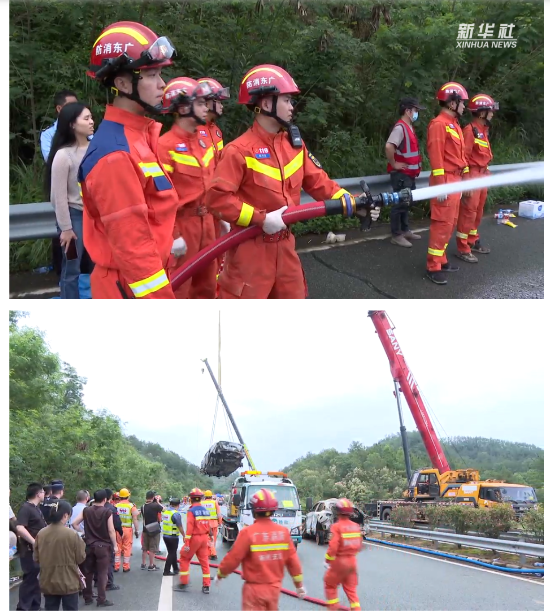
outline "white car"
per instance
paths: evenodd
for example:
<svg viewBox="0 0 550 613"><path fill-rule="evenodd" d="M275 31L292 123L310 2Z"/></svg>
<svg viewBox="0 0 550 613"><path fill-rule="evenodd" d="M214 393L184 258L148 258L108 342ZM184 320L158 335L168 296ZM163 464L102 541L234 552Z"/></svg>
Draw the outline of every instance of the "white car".
<svg viewBox="0 0 550 613"><path fill-rule="evenodd" d="M303 538L314 538L318 545L322 545L330 539L330 528L334 520L335 513L333 509L338 499L334 498L329 499L318 502L313 506L311 497L306 500L306 513L302 531ZM350 518L361 526L361 530L365 535L368 531L368 523L365 523L366 518L363 512L354 506L354 513Z"/></svg>

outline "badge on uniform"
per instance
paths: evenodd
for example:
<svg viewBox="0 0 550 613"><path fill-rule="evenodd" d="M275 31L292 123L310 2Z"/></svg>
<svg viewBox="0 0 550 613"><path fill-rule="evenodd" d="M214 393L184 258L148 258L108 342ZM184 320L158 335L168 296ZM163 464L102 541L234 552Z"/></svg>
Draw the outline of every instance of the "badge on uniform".
<svg viewBox="0 0 550 613"><path fill-rule="evenodd" d="M220 131L218 130L216 130L216 134L220 139L222 136L222 135Z"/></svg>
<svg viewBox="0 0 550 613"><path fill-rule="evenodd" d="M453 129L455 129L455 127L452 123L448 125L450 126L449 127Z"/></svg>
<svg viewBox="0 0 550 613"><path fill-rule="evenodd" d="M176 151L179 152L187 152L188 150L188 149L185 143L180 143L176 145Z"/></svg>
<svg viewBox="0 0 550 613"><path fill-rule="evenodd" d="M483 133L479 133L479 138L483 138L484 136L484 134Z"/></svg>
<svg viewBox="0 0 550 613"><path fill-rule="evenodd" d="M203 137L207 137L207 132L205 130L199 129L199 135Z"/></svg>
<svg viewBox="0 0 550 613"><path fill-rule="evenodd" d="M202 139L199 139L198 141L200 146L204 148L206 148L206 145Z"/></svg>
<svg viewBox="0 0 550 613"><path fill-rule="evenodd" d="M256 159L260 159L271 158L270 153L268 148L266 147L263 147L259 148L255 148L254 151L254 155Z"/></svg>
<svg viewBox="0 0 550 613"><path fill-rule="evenodd" d="M314 156L309 152L308 151L308 156L313 163L319 168L322 169L322 166L315 156Z"/></svg>

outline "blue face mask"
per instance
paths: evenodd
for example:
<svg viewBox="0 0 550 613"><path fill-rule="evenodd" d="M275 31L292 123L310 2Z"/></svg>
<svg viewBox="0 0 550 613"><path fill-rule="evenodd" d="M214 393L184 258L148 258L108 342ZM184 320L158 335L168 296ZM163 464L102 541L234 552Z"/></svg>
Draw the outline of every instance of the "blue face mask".
<svg viewBox="0 0 550 613"><path fill-rule="evenodd" d="M415 111L412 116L412 121L415 122L418 118L418 111Z"/></svg>

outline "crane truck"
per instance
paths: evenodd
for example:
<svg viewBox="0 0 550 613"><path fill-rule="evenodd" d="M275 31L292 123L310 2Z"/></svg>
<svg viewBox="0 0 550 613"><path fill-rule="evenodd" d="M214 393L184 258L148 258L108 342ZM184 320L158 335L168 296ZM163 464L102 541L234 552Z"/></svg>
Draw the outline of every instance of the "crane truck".
<svg viewBox="0 0 550 613"><path fill-rule="evenodd" d="M238 428L221 389L206 358L204 362L239 441L244 451L250 470L241 472L232 485L227 514L223 515L220 530L223 543L233 543L236 539L239 532L244 526L251 525L254 521L250 501L253 494L263 488L269 489L277 498L279 505L277 510L271 516L272 521L288 528L296 548L302 540L302 513L297 489L295 485L286 473L275 471L263 472L256 469L251 457L250 453Z"/></svg>
<svg viewBox="0 0 550 613"><path fill-rule="evenodd" d="M439 440L433 427L413 374L406 362L403 353L395 335L394 327L385 311L377 310L368 312L388 358L393 379L400 423L400 429L408 482L408 487L403 493L403 499L378 501L367 507L369 515L377 517L382 520L388 520L391 515L391 510L397 506L413 503L440 504L466 504L482 508L490 507L503 503L511 504L516 514L520 515L537 503L535 490L531 487L493 479L480 480L479 470L473 468L451 469ZM406 431L403 421L400 393L403 394L411 412L431 462L433 466L412 471L410 461Z"/></svg>

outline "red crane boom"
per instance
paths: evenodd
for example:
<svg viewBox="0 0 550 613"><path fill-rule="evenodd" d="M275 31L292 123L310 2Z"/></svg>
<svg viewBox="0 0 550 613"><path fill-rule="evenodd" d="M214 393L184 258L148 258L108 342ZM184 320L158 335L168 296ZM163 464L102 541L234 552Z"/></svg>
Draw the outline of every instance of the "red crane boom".
<svg viewBox="0 0 550 613"><path fill-rule="evenodd" d="M368 315L372 320L384 349L389 360L391 373L394 381L398 382L407 402L423 441L433 467L438 469L441 474L451 470L431 422L425 406L418 389L416 381L406 362L394 332L394 328L385 311L369 311Z"/></svg>

